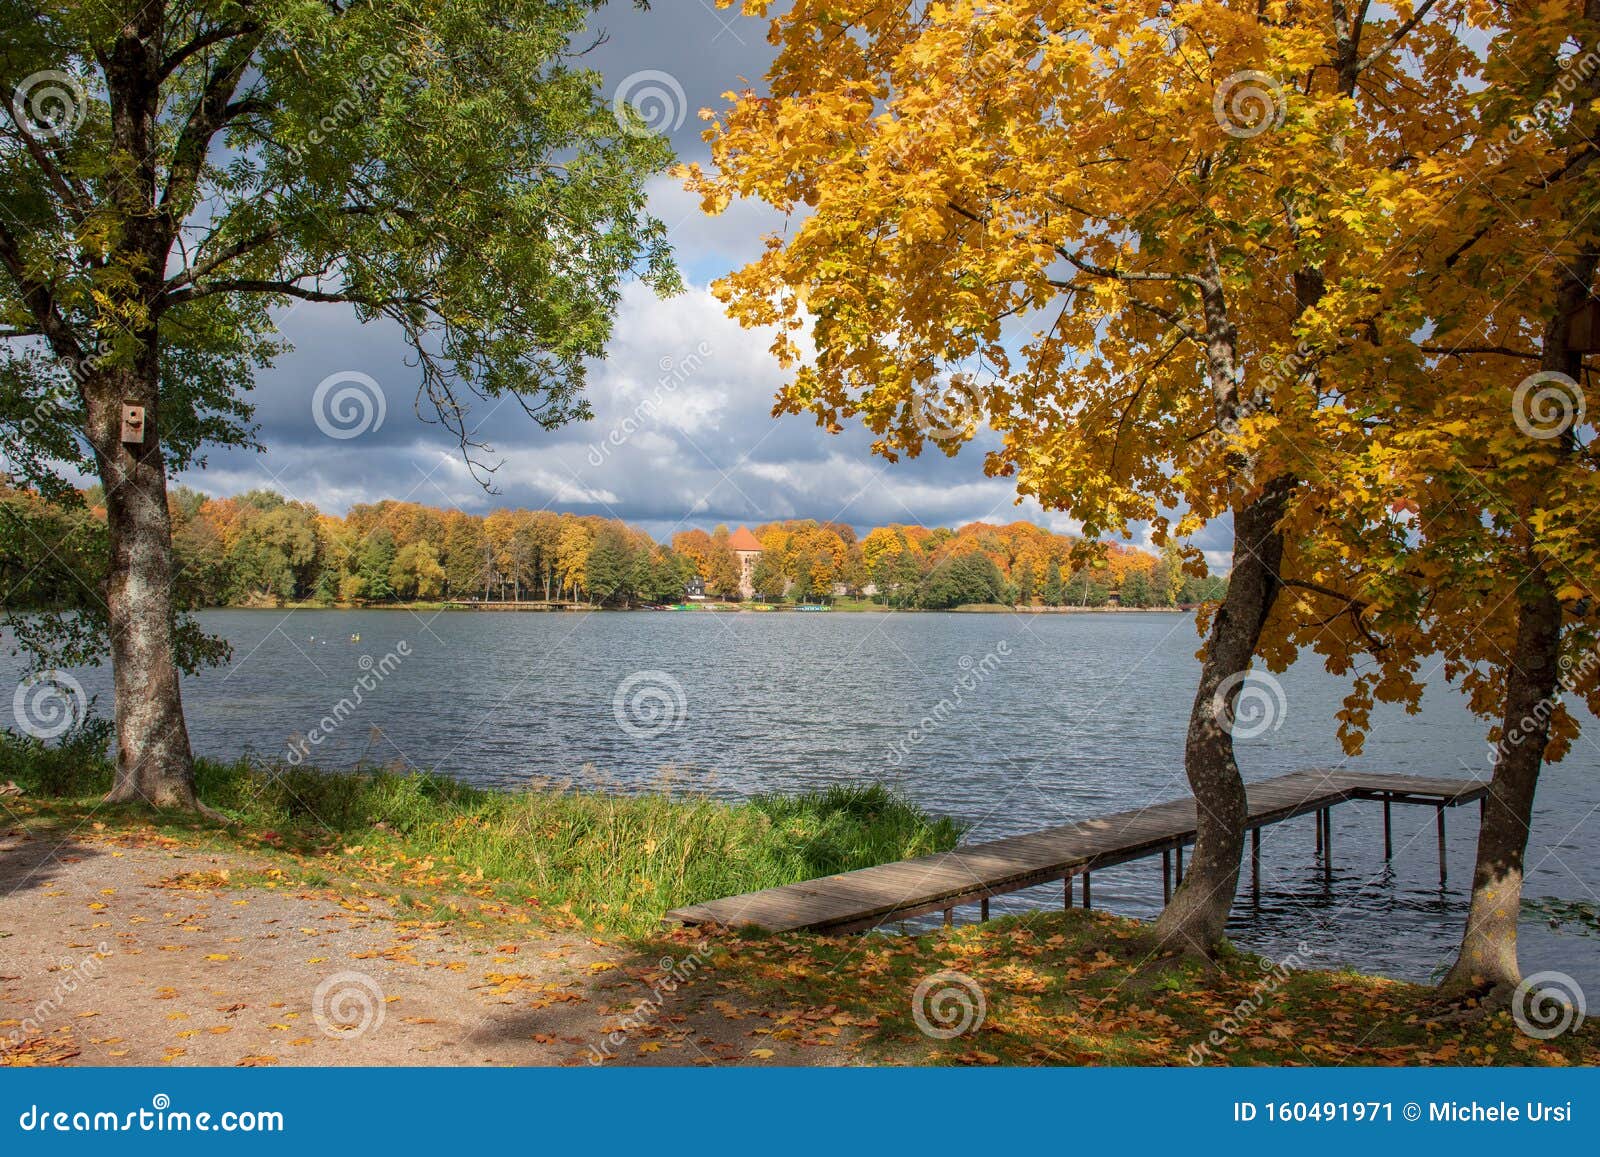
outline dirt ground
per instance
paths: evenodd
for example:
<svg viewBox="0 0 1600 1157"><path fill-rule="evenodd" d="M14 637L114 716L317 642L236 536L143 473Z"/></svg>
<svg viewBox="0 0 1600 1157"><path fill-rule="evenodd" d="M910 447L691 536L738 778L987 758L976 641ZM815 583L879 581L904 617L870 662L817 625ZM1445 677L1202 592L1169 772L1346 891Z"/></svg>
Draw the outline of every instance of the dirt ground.
<svg viewBox="0 0 1600 1157"><path fill-rule="evenodd" d="M398 914L386 904L322 888L239 886L234 877L258 878L265 867L239 855L147 846L93 833L64 840L0 830L0 1065L332 1065L847 1064L854 1050L843 1036L834 1049L801 1049L775 1038L771 1012L734 1007L687 944L678 959L638 960L628 950L568 932L517 924L515 934Z"/></svg>

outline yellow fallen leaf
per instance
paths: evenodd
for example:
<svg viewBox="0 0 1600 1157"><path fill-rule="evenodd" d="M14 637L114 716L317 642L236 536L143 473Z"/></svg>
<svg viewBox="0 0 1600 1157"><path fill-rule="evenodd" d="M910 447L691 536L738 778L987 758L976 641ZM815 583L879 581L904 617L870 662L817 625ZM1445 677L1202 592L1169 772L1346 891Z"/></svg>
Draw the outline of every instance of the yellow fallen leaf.
<svg viewBox="0 0 1600 1157"><path fill-rule="evenodd" d="M775 1055L774 1050L764 1048L752 1049L749 1055L754 1058L767 1059Z"/></svg>

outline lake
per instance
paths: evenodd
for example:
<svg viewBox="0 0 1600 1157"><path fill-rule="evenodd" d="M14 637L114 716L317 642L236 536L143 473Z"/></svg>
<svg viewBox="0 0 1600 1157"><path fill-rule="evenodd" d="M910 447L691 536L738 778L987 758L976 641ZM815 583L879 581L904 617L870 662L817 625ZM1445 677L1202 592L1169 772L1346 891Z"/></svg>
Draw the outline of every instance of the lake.
<svg viewBox="0 0 1600 1157"><path fill-rule="evenodd" d="M668 784L727 797L877 780L971 824L975 842L1187 795L1180 755L1196 671L1197 634L1189 614L562 613L293 610L204 612L202 625L232 642L232 663L185 682L185 700L196 752L225 759L248 753L333 767L392 763L435 768L473 783L505 789L556 781L631 793ZM1395 807L1395 860L1382 859L1381 805L1356 803L1334 809L1334 883L1325 885L1309 816L1263 831L1263 904L1238 904L1232 935L1254 951L1426 980L1449 960L1463 921L1478 821L1475 806L1449 811L1449 888L1439 887L1433 808ZM1489 774L1484 730L1437 674L1419 716L1380 710L1361 759L1345 760L1332 729L1343 686L1312 661L1299 664L1266 688L1266 717L1241 716L1240 762L1250 780L1319 765L1449 776ZM1594 903L1600 891L1600 741L1585 736L1565 761L1546 771L1534 825L1526 894ZM1559 969L1600 991L1598 942L1531 916L1524 921L1523 969ZM1162 901L1158 859L1095 873L1095 906L1151 917ZM1059 884L995 902L995 911L1060 904ZM109 710L109 671L75 673Z"/></svg>

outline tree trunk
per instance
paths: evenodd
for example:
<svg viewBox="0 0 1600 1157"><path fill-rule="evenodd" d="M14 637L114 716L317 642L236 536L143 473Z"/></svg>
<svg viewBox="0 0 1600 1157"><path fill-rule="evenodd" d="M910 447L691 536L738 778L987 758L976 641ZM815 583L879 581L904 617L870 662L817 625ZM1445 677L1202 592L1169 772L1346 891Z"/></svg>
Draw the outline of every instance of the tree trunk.
<svg viewBox="0 0 1600 1157"><path fill-rule="evenodd" d="M1488 988L1502 993L1521 984L1517 942L1525 854L1535 794L1562 677L1559 664L1563 624L1563 610L1531 540L1527 546L1532 567L1519 601L1515 649L1507 669L1502 729L1479 835L1469 913L1457 959L1440 987L1447 993ZM1561 373L1577 384L1584 380L1583 355L1569 346L1571 319L1588 304L1600 254L1591 244L1564 262L1552 313L1542 338L1541 370ZM1576 431L1564 431L1559 445L1567 455L1577 450ZM1600 4L1587 0L1584 13L1590 20L1600 14ZM1589 77L1586 100L1600 79ZM1529 524L1532 512L1523 511L1520 520Z"/></svg>
<svg viewBox="0 0 1600 1157"><path fill-rule="evenodd" d="M1268 482L1258 497L1234 511L1233 563L1227 594L1211 625L1185 742L1185 771L1197 804L1197 834L1191 863L1181 883L1155 924L1155 936L1163 949L1209 956L1223 939L1237 884L1247 816L1247 796L1235 756L1230 720L1242 677L1250 667L1262 630L1279 592L1284 540L1278 528L1295 480L1282 475Z"/></svg>
<svg viewBox="0 0 1600 1157"><path fill-rule="evenodd" d="M1514 988L1522 981L1516 947L1524 862L1535 794L1558 690L1562 611L1545 574L1537 570L1519 607L1516 644L1506 676L1505 716L1478 842L1470 909L1458 958L1440 987L1448 991L1489 988Z"/></svg>
<svg viewBox="0 0 1600 1157"><path fill-rule="evenodd" d="M109 801L146 803L158 807L197 808L192 756L182 707L174 628L172 538L163 458L159 446L156 346L152 336L134 367L110 372L85 385L89 432L105 494L110 551L107 597L117 733L116 773ZM124 404L145 406L144 442L121 443L121 409Z"/></svg>

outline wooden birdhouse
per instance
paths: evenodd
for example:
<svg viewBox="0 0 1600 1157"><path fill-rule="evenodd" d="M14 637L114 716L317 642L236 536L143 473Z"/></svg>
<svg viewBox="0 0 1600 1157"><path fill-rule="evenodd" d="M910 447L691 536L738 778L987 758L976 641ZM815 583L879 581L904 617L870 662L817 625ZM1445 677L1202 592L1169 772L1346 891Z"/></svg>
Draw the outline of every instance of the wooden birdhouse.
<svg viewBox="0 0 1600 1157"><path fill-rule="evenodd" d="M125 404L121 412L121 432L120 441L125 444L142 444L145 440L145 407Z"/></svg>

